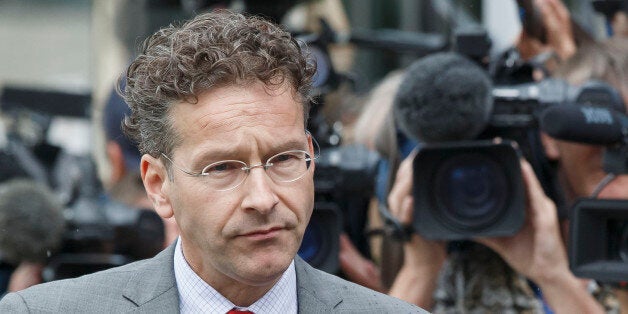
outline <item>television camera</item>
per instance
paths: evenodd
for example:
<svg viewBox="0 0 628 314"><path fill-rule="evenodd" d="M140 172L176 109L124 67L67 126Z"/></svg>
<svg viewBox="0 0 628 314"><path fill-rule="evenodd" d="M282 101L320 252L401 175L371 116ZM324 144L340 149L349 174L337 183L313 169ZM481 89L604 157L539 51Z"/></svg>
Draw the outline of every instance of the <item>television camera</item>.
<svg viewBox="0 0 628 314"><path fill-rule="evenodd" d="M578 276L595 279L604 282L628 282L628 199L597 199L597 194L618 175L628 174L628 119L623 110L619 111L602 107L581 106L566 110L548 109L541 118L542 125L547 124L545 128L550 135L560 139L588 144L605 146L603 168L608 174L598 185L591 197L578 200L572 209L570 223L569 257L571 270Z"/></svg>
<svg viewBox="0 0 628 314"><path fill-rule="evenodd" d="M61 236L59 249L51 252L41 277L46 281L79 276L88 273L124 264L136 260L151 257L162 249L164 238L164 224L154 211L130 208L106 197L96 173L95 165L87 150L82 150L63 140L72 140L80 132L71 132L73 126L83 126L85 131L89 134L91 95L79 94L8 86L3 89L0 105L7 124L7 142L0 154L10 163L3 167L2 181L15 177L27 177L50 188L63 206L62 214L65 221L65 230ZM60 128L61 139L51 134L58 133Z"/></svg>
<svg viewBox="0 0 628 314"><path fill-rule="evenodd" d="M549 108L560 108L588 104L601 105L623 111L623 103L616 91L606 84L594 80L580 86L573 86L562 80L546 79L540 82L511 85L486 86L490 97L481 98L488 103L480 105L487 113L487 117L471 118L471 122L479 131L474 134L472 129L447 117L441 126L437 120L430 125L426 122L425 128L449 130L463 125L460 131L465 133L450 135L437 134L435 138L442 139L421 144L414 162L414 183L413 190L415 201L414 229L428 239L461 240L477 237L489 237L513 235L521 228L525 219L525 195L520 172L519 157L524 156L530 161L548 194L556 193L539 140L539 120L542 113ZM478 94L474 88L464 93L442 96L446 99L460 99L467 102ZM424 137L431 136L418 127L413 132ZM463 113L453 108L445 114L456 116ZM558 213L562 217L568 216L564 211ZM406 122L421 124L420 117L417 122ZM428 95L425 99L434 99Z"/></svg>

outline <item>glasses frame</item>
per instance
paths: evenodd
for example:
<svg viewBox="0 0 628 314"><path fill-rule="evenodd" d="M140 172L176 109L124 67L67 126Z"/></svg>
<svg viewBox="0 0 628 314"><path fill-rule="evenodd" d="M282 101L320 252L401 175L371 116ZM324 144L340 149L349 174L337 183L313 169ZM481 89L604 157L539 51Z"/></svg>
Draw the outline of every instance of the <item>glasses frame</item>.
<svg viewBox="0 0 628 314"><path fill-rule="evenodd" d="M212 163L206 166L199 172L195 172L187 170L179 165L164 153L160 154L180 171L189 176L194 177L202 177L207 176L210 174L202 172L206 169L221 163L230 162L234 162L244 165L241 169L246 173L242 180L232 187L224 189L216 189L216 191L227 191L235 189L245 181L252 169L257 168L263 168L265 172L274 165L269 161L276 157L286 153L301 152L306 155L305 161L308 162L307 170L297 177L293 179L285 181L277 181L283 183L287 183L296 181L303 177L309 170L311 166L311 162L315 160L320 156L315 153L313 157L308 151L296 149L297 150L289 150L278 153L268 158L266 162L253 165L248 165L247 163L240 160L223 160ZM306 132L309 139L310 137L317 148L318 144L308 131ZM275 183L276 181L273 177L269 175L269 176Z"/></svg>

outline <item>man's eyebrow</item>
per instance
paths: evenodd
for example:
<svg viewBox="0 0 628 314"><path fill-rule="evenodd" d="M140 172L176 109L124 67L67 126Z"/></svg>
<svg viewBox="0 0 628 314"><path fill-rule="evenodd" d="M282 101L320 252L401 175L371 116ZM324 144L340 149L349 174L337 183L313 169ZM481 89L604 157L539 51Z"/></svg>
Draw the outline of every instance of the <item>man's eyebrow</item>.
<svg viewBox="0 0 628 314"><path fill-rule="evenodd" d="M306 150L307 152L307 142L303 140L298 140L294 139L280 144L272 147L271 152L278 153L283 152L281 151L296 150Z"/></svg>
<svg viewBox="0 0 628 314"><path fill-rule="evenodd" d="M238 152L234 147L224 147L213 150L204 152L194 159L192 164L193 170L199 171L211 163L220 161L225 160L237 160L237 156Z"/></svg>
<svg viewBox="0 0 628 314"><path fill-rule="evenodd" d="M248 156L243 156L243 152L235 147L224 147L215 149L216 150L207 151L199 155L195 160L192 165L194 171L199 171L204 167L211 163L226 160L240 160L247 162L246 160L242 160ZM306 139L301 140L297 139L293 139L269 147L262 152L262 158L266 159L278 153L290 150L308 150L307 142ZM246 155L248 155L247 151Z"/></svg>

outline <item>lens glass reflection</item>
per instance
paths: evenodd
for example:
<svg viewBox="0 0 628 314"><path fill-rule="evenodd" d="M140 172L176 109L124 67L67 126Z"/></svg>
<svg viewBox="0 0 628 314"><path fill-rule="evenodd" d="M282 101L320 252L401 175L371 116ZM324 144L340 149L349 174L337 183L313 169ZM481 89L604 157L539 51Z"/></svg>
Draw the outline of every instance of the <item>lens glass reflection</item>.
<svg viewBox="0 0 628 314"><path fill-rule="evenodd" d="M486 156L479 154L463 154L449 159L442 163L436 174L435 183L436 201L443 218L457 227L468 229L481 228L488 225L503 212L509 192L506 175L497 162Z"/></svg>

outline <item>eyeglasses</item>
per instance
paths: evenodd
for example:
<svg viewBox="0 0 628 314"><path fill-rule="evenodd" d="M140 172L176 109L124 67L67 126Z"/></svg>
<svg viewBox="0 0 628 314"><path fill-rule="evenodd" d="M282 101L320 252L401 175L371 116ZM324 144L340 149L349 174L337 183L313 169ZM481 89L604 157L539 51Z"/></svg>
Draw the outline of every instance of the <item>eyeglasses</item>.
<svg viewBox="0 0 628 314"><path fill-rule="evenodd" d="M313 159L308 152L301 150L289 150L272 156L264 163L249 166L244 162L237 160L225 160L212 163L202 169L202 171L197 173L186 170L179 166L171 159L163 153L161 155L169 161L178 169L189 176L198 177L203 177L211 189L218 191L225 191L233 189L243 183L251 170L258 167L263 168L269 177L276 182L292 182L297 180L304 176L309 169Z"/></svg>

